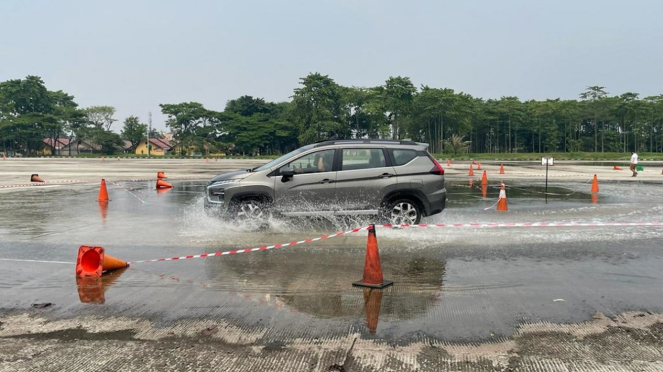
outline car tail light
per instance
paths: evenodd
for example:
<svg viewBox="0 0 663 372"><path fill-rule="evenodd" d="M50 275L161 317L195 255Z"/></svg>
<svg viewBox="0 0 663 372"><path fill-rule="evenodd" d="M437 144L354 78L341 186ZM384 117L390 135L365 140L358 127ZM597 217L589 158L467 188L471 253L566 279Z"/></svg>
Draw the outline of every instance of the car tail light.
<svg viewBox="0 0 663 372"><path fill-rule="evenodd" d="M436 167L431 170L430 173L440 175L444 175L444 170L440 164L429 154L429 157Z"/></svg>

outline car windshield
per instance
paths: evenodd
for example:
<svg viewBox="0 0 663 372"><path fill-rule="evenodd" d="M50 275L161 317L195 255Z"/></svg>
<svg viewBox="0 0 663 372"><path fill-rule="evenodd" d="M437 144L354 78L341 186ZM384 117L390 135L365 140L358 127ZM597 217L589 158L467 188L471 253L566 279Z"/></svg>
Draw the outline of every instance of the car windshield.
<svg viewBox="0 0 663 372"><path fill-rule="evenodd" d="M262 171L273 167L295 156L296 155L313 148L313 145L308 145L297 149L282 156L267 163L263 165L253 169L253 171Z"/></svg>

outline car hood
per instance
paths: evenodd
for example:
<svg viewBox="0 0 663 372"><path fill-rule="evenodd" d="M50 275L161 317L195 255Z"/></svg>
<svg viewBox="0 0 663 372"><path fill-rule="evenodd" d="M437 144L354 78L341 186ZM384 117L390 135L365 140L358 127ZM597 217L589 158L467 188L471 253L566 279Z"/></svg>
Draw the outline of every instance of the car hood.
<svg viewBox="0 0 663 372"><path fill-rule="evenodd" d="M254 173L249 170L237 170L239 171L234 171L223 173L217 176L216 176L210 180L209 184L219 181L233 179L242 179L247 177Z"/></svg>

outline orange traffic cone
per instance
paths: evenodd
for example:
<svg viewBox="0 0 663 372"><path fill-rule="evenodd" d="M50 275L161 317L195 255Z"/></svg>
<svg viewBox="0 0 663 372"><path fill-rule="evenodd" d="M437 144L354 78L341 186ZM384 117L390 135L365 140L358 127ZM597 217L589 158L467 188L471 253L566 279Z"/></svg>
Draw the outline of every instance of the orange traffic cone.
<svg viewBox="0 0 663 372"><path fill-rule="evenodd" d="M381 304L383 292L372 288L363 288L364 295L367 326L371 334L375 334L377 329L381 307Z"/></svg>
<svg viewBox="0 0 663 372"><path fill-rule="evenodd" d="M447 166L449 167L451 164L449 159L447 159Z"/></svg>
<svg viewBox="0 0 663 372"><path fill-rule="evenodd" d="M614 170L624 170L622 168L618 166L614 166L613 169Z"/></svg>
<svg viewBox="0 0 663 372"><path fill-rule="evenodd" d="M487 184L482 184L482 197L485 198L487 197L487 190L488 188Z"/></svg>
<svg viewBox="0 0 663 372"><path fill-rule="evenodd" d="M474 173L472 165L470 165L469 171L469 175L470 177L475 175L474 174Z"/></svg>
<svg viewBox="0 0 663 372"><path fill-rule="evenodd" d="M3 153L2 158L2 160L6 160L6 157Z"/></svg>
<svg viewBox="0 0 663 372"><path fill-rule="evenodd" d="M378 246L374 225L369 225L368 232L368 236L365 260L365 265L364 269L363 280L352 283L353 286L358 286L381 289L393 284L393 281L384 280L383 277L379 255Z"/></svg>
<svg viewBox="0 0 663 372"><path fill-rule="evenodd" d="M117 280L126 269L127 268L122 268L101 277L76 277L76 283L80 302L84 303L103 304L105 303L105 293L112 283Z"/></svg>
<svg viewBox="0 0 663 372"><path fill-rule="evenodd" d="M156 189L168 188L172 188L173 186L169 183L161 179L158 179L156 183Z"/></svg>
<svg viewBox="0 0 663 372"><path fill-rule="evenodd" d="M205 159L205 162L209 162L209 160L207 156Z"/></svg>
<svg viewBox="0 0 663 372"><path fill-rule="evenodd" d="M482 180L481 184L483 185L487 185L488 183L486 171L484 170L482 178Z"/></svg>
<svg viewBox="0 0 663 372"><path fill-rule="evenodd" d="M102 156L101 160L103 161L101 162L105 162L105 157Z"/></svg>
<svg viewBox="0 0 663 372"><path fill-rule="evenodd" d="M595 174L594 176L592 185L591 190L592 193L598 193L599 191L599 189L597 175Z"/></svg>
<svg viewBox="0 0 663 372"><path fill-rule="evenodd" d="M477 170L481 170L481 164L479 161L477 165Z"/></svg>
<svg viewBox="0 0 663 372"><path fill-rule="evenodd" d="M75 272L78 277L100 277L104 271L105 272L130 266L127 262L106 254L104 252L104 248L102 247L81 246L79 249L78 254Z"/></svg>
<svg viewBox="0 0 663 372"><path fill-rule="evenodd" d="M45 181L36 174L32 174L31 177L30 182L37 182L44 183Z"/></svg>
<svg viewBox="0 0 663 372"><path fill-rule="evenodd" d="M505 174L503 163L502 165L501 163L500 168L499 174Z"/></svg>
<svg viewBox="0 0 663 372"><path fill-rule="evenodd" d="M507 198L506 199L505 185L503 182L501 185L497 207L497 211L508 211Z"/></svg>
<svg viewBox="0 0 663 372"><path fill-rule="evenodd" d="M160 171L157 174L157 179L165 179L168 177L166 177L164 172Z"/></svg>
<svg viewBox="0 0 663 372"><path fill-rule="evenodd" d="M101 182L97 201L104 202L110 201L109 200L106 184L105 179L101 179Z"/></svg>

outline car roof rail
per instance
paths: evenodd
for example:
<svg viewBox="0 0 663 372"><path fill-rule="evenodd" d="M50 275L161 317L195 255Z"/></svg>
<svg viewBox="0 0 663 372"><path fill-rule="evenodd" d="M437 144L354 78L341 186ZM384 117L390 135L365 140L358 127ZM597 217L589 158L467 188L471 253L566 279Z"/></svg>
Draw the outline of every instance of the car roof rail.
<svg viewBox="0 0 663 372"><path fill-rule="evenodd" d="M423 145L427 146L428 144L423 143L419 143L411 140L403 140L381 139L337 139L335 140L324 140L316 142L314 147L318 147L335 145L340 144L389 144L412 145Z"/></svg>

